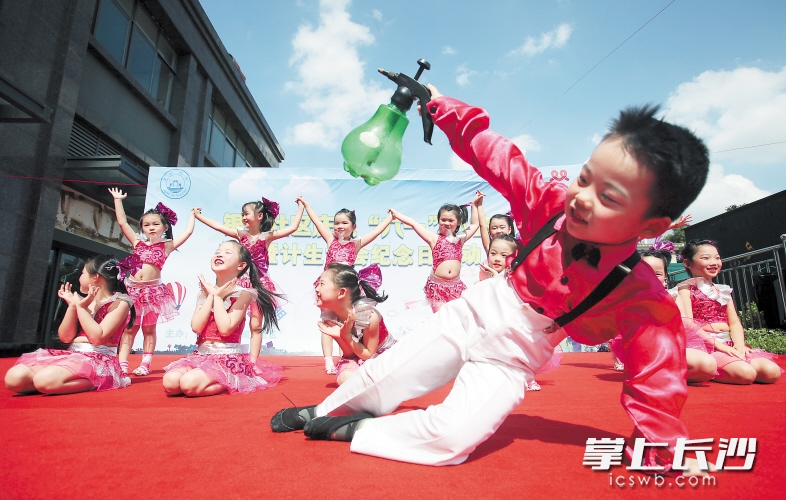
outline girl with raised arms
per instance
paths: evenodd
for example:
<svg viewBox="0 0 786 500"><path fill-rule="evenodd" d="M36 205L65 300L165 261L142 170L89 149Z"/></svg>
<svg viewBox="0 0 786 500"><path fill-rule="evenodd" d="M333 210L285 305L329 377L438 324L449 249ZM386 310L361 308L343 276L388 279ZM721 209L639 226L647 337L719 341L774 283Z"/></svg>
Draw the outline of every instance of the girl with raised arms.
<svg viewBox="0 0 786 500"><path fill-rule="evenodd" d="M197 209L196 218L201 222L221 233L234 238L250 252L252 262L256 268L259 280L265 288L273 292L278 290L270 278L268 273L269 265L269 257L268 250L270 243L276 240L293 234L299 227L304 209L303 203L297 199L298 208L297 213L292 217L290 225L284 229L272 230L279 213L279 204L263 197L259 200L247 202L241 208L241 219L243 226L235 229L230 228L201 214L201 209ZM251 349L259 351L261 347L262 337L261 333L263 321L262 313L253 301L250 308Z"/></svg>
<svg viewBox="0 0 786 500"><path fill-rule="evenodd" d="M169 255L189 238L194 230L196 209L192 209L185 231L173 239L172 228L178 221L176 213L160 202L153 208L144 213L140 220L141 234L137 235L128 223L122 201L128 195L117 188L110 188L109 191L113 197L117 221L123 234L129 241L133 248L132 254L120 263L121 270L128 293L133 298L137 319L122 336L118 356L124 373L128 372L128 358L140 325L144 336L142 363L132 372L138 376L147 376L150 372L150 366L156 343L156 324L171 321L178 313L176 300L172 292L161 280L161 273L163 266Z"/></svg>
<svg viewBox="0 0 786 500"><path fill-rule="evenodd" d="M438 233L434 233L413 219L394 210L390 210L394 218L413 228L418 235L428 244L432 251L433 261L433 267L424 289L425 294L434 312L438 311L445 303L457 299L466 288L460 277L463 245L471 238L478 229L477 208L483 196L478 190L471 204L472 208L472 214L471 221L465 232L459 233L460 228L467 220L466 206L459 206L451 204L444 204L439 210L437 215L439 226Z"/></svg>
<svg viewBox="0 0 786 500"><path fill-rule="evenodd" d="M336 213L334 217L332 231L324 224L319 216L302 196L297 198L298 202L304 205L309 217L320 235L328 246L325 259L325 270L330 263L337 262L353 266L360 250L370 243L384 231L393 220L392 214L381 221L377 226L364 236L355 239L354 234L357 227L356 222L356 216L354 210L343 208ZM337 371L332 357L333 349L333 338L323 333L322 338L322 348L325 359L325 372L330 375L335 375ZM319 279L314 284L315 288L318 284Z"/></svg>

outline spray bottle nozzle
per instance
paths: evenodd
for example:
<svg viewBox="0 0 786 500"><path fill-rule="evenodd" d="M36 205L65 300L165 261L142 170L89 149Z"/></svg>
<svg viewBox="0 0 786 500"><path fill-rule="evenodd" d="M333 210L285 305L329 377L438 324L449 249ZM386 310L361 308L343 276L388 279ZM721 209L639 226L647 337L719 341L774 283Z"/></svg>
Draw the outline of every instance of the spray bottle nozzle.
<svg viewBox="0 0 786 500"><path fill-rule="evenodd" d="M392 81L398 84L398 88L391 98L391 102L405 112L410 109L413 102L416 98L420 101L421 107L421 116L424 133L424 141L431 145L431 139L433 132L433 121L429 112L425 108L431 97L430 92L424 85L418 81L424 70L430 69L430 63L424 59L418 60L419 68L414 79L402 73L398 73L379 68L378 71Z"/></svg>

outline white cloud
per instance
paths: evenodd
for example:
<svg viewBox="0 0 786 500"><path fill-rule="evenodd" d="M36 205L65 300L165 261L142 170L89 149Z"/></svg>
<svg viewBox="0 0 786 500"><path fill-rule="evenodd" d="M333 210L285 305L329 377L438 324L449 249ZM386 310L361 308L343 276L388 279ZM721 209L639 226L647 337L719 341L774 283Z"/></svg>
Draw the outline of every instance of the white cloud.
<svg viewBox="0 0 786 500"><path fill-rule="evenodd" d="M307 200L318 200L320 205L324 207L331 207L334 203L334 198L330 186L324 179L308 176L292 175L289 180L289 183L280 190L280 195L281 199L288 202L290 200L294 201L298 196L302 196Z"/></svg>
<svg viewBox="0 0 786 500"><path fill-rule="evenodd" d="M750 180L742 175L733 174L725 175L723 166L714 162L711 166L706 185L694 203L685 212L692 214L694 222L700 222L706 219L724 213L726 207L735 204L739 205L755 201L773 193L759 188Z"/></svg>
<svg viewBox="0 0 786 500"><path fill-rule="evenodd" d="M532 57L538 54L542 53L551 48L560 48L564 47L570 38L572 31L572 27L568 24L563 23L553 30L541 34L539 40L532 37L527 37L524 44L520 47L510 52L510 55L524 55L528 57Z"/></svg>
<svg viewBox="0 0 786 500"><path fill-rule="evenodd" d="M780 72L768 72L752 66L728 71L706 71L691 81L680 84L667 100L664 111L666 120L685 125L705 140L710 151L720 151L783 141L786 137L784 118L786 114L786 66ZM769 146L718 153L718 157L725 162L741 161L748 163L776 163L786 159L786 144Z"/></svg>
<svg viewBox="0 0 786 500"><path fill-rule="evenodd" d="M266 169L256 168L250 169L238 178L231 182L228 188L228 194L229 198L247 200L258 199L263 191L267 174Z"/></svg>
<svg viewBox="0 0 786 500"><path fill-rule="evenodd" d="M443 49L442 54L449 55L454 55L458 53L455 49L450 46L445 46Z"/></svg>
<svg viewBox="0 0 786 500"><path fill-rule="evenodd" d="M521 151L525 156L528 151L541 151L541 146L533 137L526 134L524 134L512 138L511 140Z"/></svg>
<svg viewBox="0 0 786 500"><path fill-rule="evenodd" d="M289 64L297 68L298 79L287 83L285 87L303 97L299 106L309 119L288 129L285 142L294 145L313 145L331 149L335 148L349 131L371 117L378 105L389 102L391 90L382 88L377 79L365 80L365 65L358 53L358 48L375 43L375 39L368 27L352 21L347 9L350 0L320 0L319 25L315 27L305 24L300 26L292 41L293 51Z"/></svg>
<svg viewBox="0 0 786 500"><path fill-rule="evenodd" d="M452 153L450 158L450 162L451 168L458 170L472 170L472 166L462 160L459 156L454 153Z"/></svg>
<svg viewBox="0 0 786 500"><path fill-rule="evenodd" d="M470 83L470 78L478 74L478 72L474 70L470 70L464 63L457 68L456 73L457 71L456 83L460 86L464 86Z"/></svg>
<svg viewBox="0 0 786 500"><path fill-rule="evenodd" d="M383 17L382 12L376 9L373 9L372 12L372 17L378 21L382 21Z"/></svg>
<svg viewBox="0 0 786 500"><path fill-rule="evenodd" d="M597 146L602 141L603 135L604 134L594 133L590 139L590 141L593 145Z"/></svg>

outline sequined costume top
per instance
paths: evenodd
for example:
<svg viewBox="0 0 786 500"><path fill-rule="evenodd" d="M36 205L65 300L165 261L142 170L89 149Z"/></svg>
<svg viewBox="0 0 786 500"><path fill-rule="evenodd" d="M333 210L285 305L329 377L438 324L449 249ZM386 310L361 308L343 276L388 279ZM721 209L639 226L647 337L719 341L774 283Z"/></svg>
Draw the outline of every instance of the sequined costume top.
<svg viewBox="0 0 786 500"><path fill-rule="evenodd" d="M357 258L357 251L355 241L355 239L340 241L339 238L334 238L327 250L325 265L325 269L330 264L336 262L346 264L352 266Z"/></svg>
<svg viewBox="0 0 786 500"><path fill-rule="evenodd" d="M267 245L267 241L268 232L260 233L256 239L253 239L248 231L243 228L237 228L238 241L250 252L252 262L257 268L258 273L260 277L267 276L269 267L269 257Z"/></svg>
<svg viewBox="0 0 786 500"><path fill-rule="evenodd" d="M688 287L690 291L691 305L694 320L710 323L724 323L728 324L728 314L727 305L731 299L732 288L726 285L713 283L709 280L705 278L692 278L682 282L677 287L681 289Z"/></svg>
<svg viewBox="0 0 786 500"><path fill-rule="evenodd" d="M462 258L462 254L463 238L459 235L447 237L440 234L437 241L432 250L433 262L433 267L432 272L436 270L440 264L448 260L456 260L461 262Z"/></svg>
<svg viewBox="0 0 786 500"><path fill-rule="evenodd" d="M125 319L116 329L109 338L105 340L103 345L112 346L118 345L120 339L130 320L130 312L133 307L133 300L127 294L116 293L103 301L95 303L95 309L91 315L96 322L100 324L108 314L109 310L116 300L121 300L127 303L129 307L129 313ZM80 324L79 329L78 337L87 337Z"/></svg>
<svg viewBox="0 0 786 500"><path fill-rule="evenodd" d="M222 335L219 331L215 320L214 313L211 311L207 324L197 338L197 346L207 342L240 343L243 330L245 325L246 315L244 314L240 322L234 330L228 335ZM230 297L229 304L226 310L228 311L236 301L238 297Z"/></svg>
<svg viewBox="0 0 786 500"><path fill-rule="evenodd" d="M133 250L133 254L139 257L142 263L150 264L161 270L168 256L166 252L166 244L168 240L164 240L149 244L140 240L137 243Z"/></svg>

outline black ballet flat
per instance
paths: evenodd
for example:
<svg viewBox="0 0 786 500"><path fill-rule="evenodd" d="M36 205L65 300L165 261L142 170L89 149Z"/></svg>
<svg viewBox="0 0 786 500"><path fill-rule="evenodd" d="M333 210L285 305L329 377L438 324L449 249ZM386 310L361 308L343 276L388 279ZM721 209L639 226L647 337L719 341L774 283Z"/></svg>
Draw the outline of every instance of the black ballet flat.
<svg viewBox="0 0 786 500"><path fill-rule="evenodd" d="M376 417L372 414L364 412L360 412L351 415L335 417L326 416L322 417L317 417L306 424L304 430L305 435L314 440L351 441L358 423L362 420Z"/></svg>
<svg viewBox="0 0 786 500"><path fill-rule="evenodd" d="M294 407L281 410L274 415L271 420L270 425L273 432L289 432L303 429L309 421L300 414L301 411L305 410L314 418L315 405L308 407Z"/></svg>

